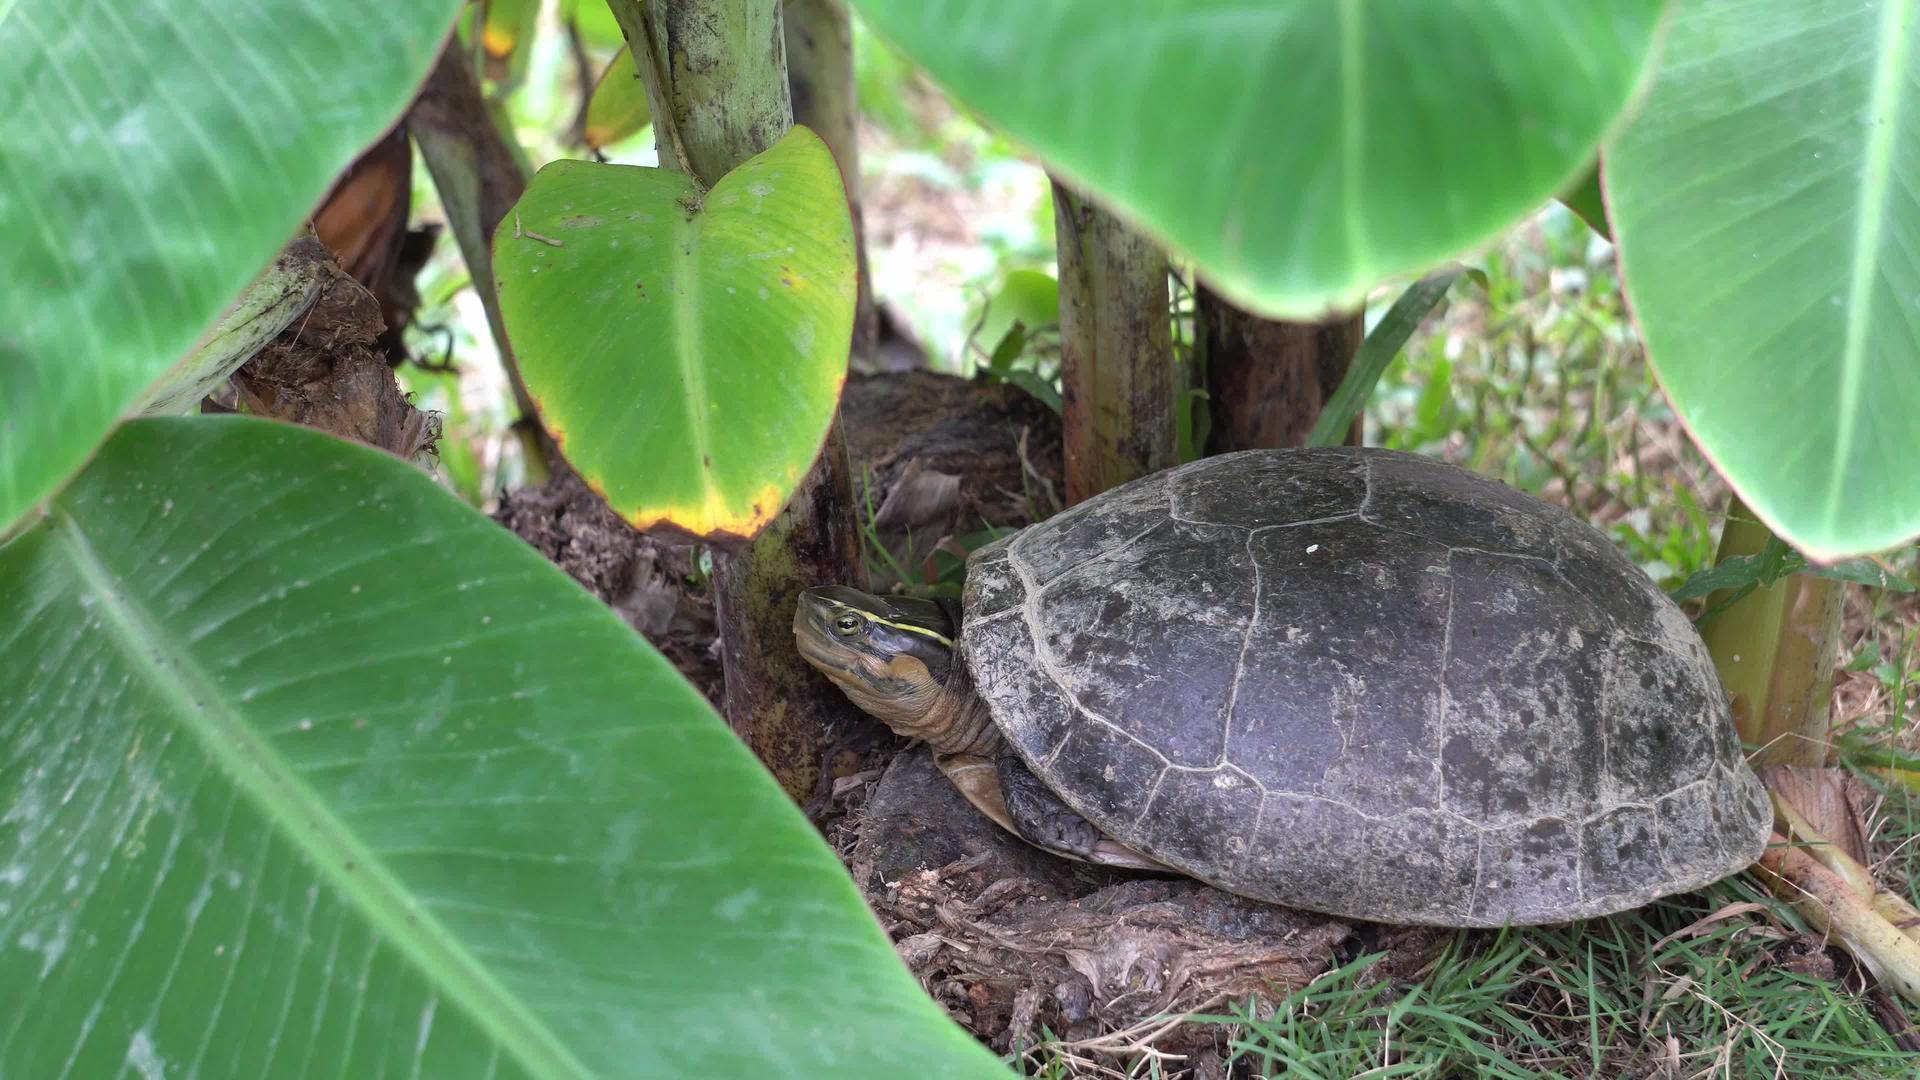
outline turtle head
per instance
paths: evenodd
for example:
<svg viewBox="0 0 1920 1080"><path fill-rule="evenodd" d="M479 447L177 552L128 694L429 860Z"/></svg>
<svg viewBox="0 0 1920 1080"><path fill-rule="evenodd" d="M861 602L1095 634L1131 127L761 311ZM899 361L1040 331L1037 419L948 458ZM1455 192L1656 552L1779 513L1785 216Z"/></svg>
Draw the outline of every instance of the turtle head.
<svg viewBox="0 0 1920 1080"><path fill-rule="evenodd" d="M796 644L803 658L833 681L860 708L904 735L923 738L954 667L955 620L946 608L931 600L893 596L877 596L844 586L824 586L803 591L793 619Z"/></svg>

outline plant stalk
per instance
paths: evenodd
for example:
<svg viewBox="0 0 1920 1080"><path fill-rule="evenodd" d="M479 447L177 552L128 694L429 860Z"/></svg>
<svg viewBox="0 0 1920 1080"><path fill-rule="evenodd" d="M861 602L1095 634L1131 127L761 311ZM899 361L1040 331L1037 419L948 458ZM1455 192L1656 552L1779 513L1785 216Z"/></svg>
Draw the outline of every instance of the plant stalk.
<svg viewBox="0 0 1920 1080"><path fill-rule="evenodd" d="M497 226L523 194L530 177L523 155L503 134L456 38L451 39L404 120L434 181L475 290L481 300L493 338L513 391L518 416L513 425L520 440L530 483L542 483L559 452L541 426L533 402L524 385L500 311L492 268L491 239Z"/></svg>
<svg viewBox="0 0 1920 1080"><path fill-rule="evenodd" d="M781 0L608 0L647 87L661 167L680 170L708 188L738 164L771 146L792 126L793 117L786 65Z"/></svg>
<svg viewBox="0 0 1920 1080"><path fill-rule="evenodd" d="M1299 323L1267 319L1241 309L1202 283L1195 284L1195 359L1205 381L1210 422L1204 451L1210 455L1248 449L1304 446L1325 405L1345 376L1364 335L1363 313L1334 315L1323 321ZM1363 432L1363 419L1354 417L1345 444L1359 445Z"/></svg>
<svg viewBox="0 0 1920 1080"><path fill-rule="evenodd" d="M1166 256L1153 242L1056 177L1052 180L1059 262L1063 440L1066 501L1071 505L1114 486L1178 463L1178 449Z"/></svg>
<svg viewBox="0 0 1920 1080"><path fill-rule="evenodd" d="M791 624L800 591L826 582L866 586L845 440L837 416L820 454L779 515L749 544L737 551L715 551L714 594L724 658L726 713L733 729L797 801L808 800L828 774L824 766L839 730L865 722L850 701L802 659L795 648ZM647 87L662 166L678 168L708 189L730 170L774 144L792 125L780 0L610 0Z"/></svg>
<svg viewBox="0 0 1920 1080"><path fill-rule="evenodd" d="M1920 1004L1920 943L1900 930L1804 847L1793 845L1776 832L1754 870L1777 895L1794 907L1815 931L1831 935L1882 982L1893 988L1911 1003Z"/></svg>
<svg viewBox="0 0 1920 1080"><path fill-rule="evenodd" d="M1831 872L1893 927L1908 937L1920 942L1920 910L1899 894L1881 887L1868 869L1839 846L1822 838L1790 802L1777 792L1772 794L1776 830L1801 846L1801 850Z"/></svg>
<svg viewBox="0 0 1920 1080"><path fill-rule="evenodd" d="M1721 610L1701 631L1727 690L1737 729L1744 743L1759 749L1752 759L1754 765L1825 765L1830 747L1830 707L1840 636L1845 583L1807 574L1794 574L1755 588ZM1716 562L1762 553L1775 538L1735 495L1732 499ZM1731 598L1731 589L1708 596L1706 609L1713 610Z"/></svg>

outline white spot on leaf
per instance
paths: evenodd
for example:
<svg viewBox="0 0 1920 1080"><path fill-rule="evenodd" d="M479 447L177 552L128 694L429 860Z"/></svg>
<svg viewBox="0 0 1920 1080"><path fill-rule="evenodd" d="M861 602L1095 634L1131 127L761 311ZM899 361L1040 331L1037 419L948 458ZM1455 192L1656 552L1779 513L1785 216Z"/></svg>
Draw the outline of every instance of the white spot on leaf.
<svg viewBox="0 0 1920 1080"><path fill-rule="evenodd" d="M196 923L206 905L210 900L212 895L211 884L204 881L190 901L186 911L186 923L189 928Z"/></svg>
<svg viewBox="0 0 1920 1080"><path fill-rule="evenodd" d="M130 1041L126 1054L126 1063L140 1074L143 1080L163 1080L167 1070L167 1064L159 1052L150 1033L145 1027L136 1031Z"/></svg>
<svg viewBox="0 0 1920 1080"><path fill-rule="evenodd" d="M757 888L749 887L743 891L721 900L715 907L715 915L728 922L736 922L743 918L758 900Z"/></svg>
<svg viewBox="0 0 1920 1080"><path fill-rule="evenodd" d="M792 326L789 335L790 342L797 352L804 355L811 354L815 343L815 332L813 326L807 323L797 323Z"/></svg>

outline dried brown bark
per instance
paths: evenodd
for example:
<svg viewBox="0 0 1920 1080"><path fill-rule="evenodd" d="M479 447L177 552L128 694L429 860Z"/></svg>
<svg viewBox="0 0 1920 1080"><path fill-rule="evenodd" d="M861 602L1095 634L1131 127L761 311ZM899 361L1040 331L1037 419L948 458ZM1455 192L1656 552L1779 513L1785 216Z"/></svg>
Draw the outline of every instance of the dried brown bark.
<svg viewBox="0 0 1920 1080"><path fill-rule="evenodd" d="M380 349L395 366L408 358L404 335L420 303L414 282L437 240L438 227L430 224L410 231L407 226L411 208L413 150L403 121L360 155L338 179L311 219L318 240L337 256L340 266L378 299L383 327L379 339Z"/></svg>
<svg viewBox="0 0 1920 1080"><path fill-rule="evenodd" d="M715 554L714 593L724 661L726 713L733 729L797 801L811 797L841 730L868 722L840 692L800 658L793 644L792 617L800 590L823 583L866 584L844 437L836 417L818 457L778 517L752 542L739 550ZM734 167L775 143L793 125L780 0L616 0L611 5L646 82L662 166L681 169L709 188Z"/></svg>
<svg viewBox="0 0 1920 1080"><path fill-rule="evenodd" d="M1063 428L1066 500L1070 505L1124 482L1177 464L1178 452L1166 257L1149 239L1055 177L1053 184L1059 264Z"/></svg>
<svg viewBox="0 0 1920 1080"><path fill-rule="evenodd" d="M1246 312L1200 283L1195 290L1195 355L1198 369L1205 373L1210 423L1204 449L1208 455L1247 449L1304 446L1326 402L1341 383L1364 335L1362 314L1332 316L1321 322L1300 323L1271 320ZM1347 444L1358 445L1362 435L1362 418L1356 417Z"/></svg>
<svg viewBox="0 0 1920 1080"><path fill-rule="evenodd" d="M438 436L437 419L414 408L399 386L392 367L379 344L384 327L378 298L340 267L316 239L302 235L282 255L317 266L320 280L308 309L230 376L234 407L375 446L410 462L432 447Z"/></svg>

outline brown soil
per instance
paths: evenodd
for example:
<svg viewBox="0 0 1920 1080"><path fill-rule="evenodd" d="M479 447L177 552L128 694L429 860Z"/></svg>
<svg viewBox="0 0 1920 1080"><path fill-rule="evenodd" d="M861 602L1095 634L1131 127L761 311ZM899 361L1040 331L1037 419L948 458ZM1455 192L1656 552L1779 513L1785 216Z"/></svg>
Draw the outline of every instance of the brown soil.
<svg viewBox="0 0 1920 1080"><path fill-rule="evenodd" d="M518 489L507 495L493 516L602 601L657 648L719 709L723 706L723 675L718 649L718 635L707 577L697 572L696 551L691 545L667 543L641 534L619 517L565 464L556 462L548 484Z"/></svg>
<svg viewBox="0 0 1920 1080"><path fill-rule="evenodd" d="M1240 898L1186 878L1091 866L1046 854L1008 835L975 810L934 765L924 746L896 756L879 779L846 785L843 797L856 807L829 832L905 960L929 993L975 1035L1001 1053L1021 1052L1033 1065L1057 1056L1085 1066L1157 1058L1165 1076L1226 1076L1226 1027L1173 1023L1165 1017L1196 1012L1222 1013L1254 997L1268 1003L1309 983L1373 928ZM1429 936L1407 932L1393 946L1416 948Z"/></svg>
<svg viewBox="0 0 1920 1080"><path fill-rule="evenodd" d="M844 400L845 431L855 472L856 499L890 559L868 555L874 589L932 585L931 555L953 541L989 527L1022 527L1060 510L1061 447L1059 417L1026 393L1008 384L965 379L923 370L850 377Z"/></svg>

